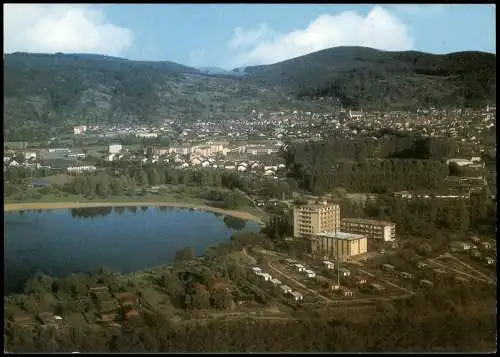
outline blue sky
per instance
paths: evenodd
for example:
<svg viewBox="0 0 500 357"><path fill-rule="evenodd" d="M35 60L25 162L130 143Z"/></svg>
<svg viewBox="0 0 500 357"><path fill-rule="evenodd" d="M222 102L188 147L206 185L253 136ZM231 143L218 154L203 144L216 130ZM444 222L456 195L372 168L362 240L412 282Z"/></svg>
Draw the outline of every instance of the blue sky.
<svg viewBox="0 0 500 357"><path fill-rule="evenodd" d="M17 51L40 52L99 53L141 60L168 60L192 66L217 66L228 69L240 66L274 63L323 49L343 45L360 45L386 50L416 50L434 53L445 53L468 50L475 50L496 53L496 18L494 5L323 5L287 4L259 5L175 4L85 5L9 4L4 6L4 54Z"/></svg>

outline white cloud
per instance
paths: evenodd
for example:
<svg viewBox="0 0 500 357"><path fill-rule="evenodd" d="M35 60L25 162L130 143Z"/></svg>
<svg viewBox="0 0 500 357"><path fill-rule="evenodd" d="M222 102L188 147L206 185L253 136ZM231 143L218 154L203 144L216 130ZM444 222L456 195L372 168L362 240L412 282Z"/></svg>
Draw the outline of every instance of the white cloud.
<svg viewBox="0 0 500 357"><path fill-rule="evenodd" d="M53 4L5 4L4 9L4 54L18 51L29 52L77 52L113 55L118 55L132 45L133 39L132 33L129 29L120 27L112 24L107 21L101 6L78 4L63 4L59 5Z"/></svg>
<svg viewBox="0 0 500 357"><path fill-rule="evenodd" d="M353 11L348 11L333 15L327 14L321 15L309 24L307 28L293 31L287 34L278 34L263 24L256 30L246 31L240 28L235 29L232 40L227 47L236 52L231 65L233 67L274 63L324 49L339 46L363 46L386 50L409 50L413 48L414 40L409 33L409 27L389 11L380 6L376 6L365 16Z"/></svg>

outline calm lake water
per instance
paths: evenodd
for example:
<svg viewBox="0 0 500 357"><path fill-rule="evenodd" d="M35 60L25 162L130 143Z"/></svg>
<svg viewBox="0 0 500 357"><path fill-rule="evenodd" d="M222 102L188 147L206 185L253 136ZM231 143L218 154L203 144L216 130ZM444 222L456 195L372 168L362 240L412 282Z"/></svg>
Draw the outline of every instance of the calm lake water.
<svg viewBox="0 0 500 357"><path fill-rule="evenodd" d="M38 272L54 276L63 276L73 273L94 271L102 265L123 273L127 273L158 265L167 264L175 260L175 253L185 247L192 247L198 255L202 255L208 247L230 239L233 234L239 231L259 231L259 224L208 212L162 207L110 207L61 210L12 212L4 214L4 284L5 294L22 291L26 281Z"/></svg>

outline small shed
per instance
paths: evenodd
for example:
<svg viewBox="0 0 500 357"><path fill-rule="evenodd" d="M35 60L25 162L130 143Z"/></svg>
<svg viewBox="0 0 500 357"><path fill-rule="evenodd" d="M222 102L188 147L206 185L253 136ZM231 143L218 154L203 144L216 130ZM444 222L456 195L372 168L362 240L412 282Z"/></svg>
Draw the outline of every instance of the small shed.
<svg viewBox="0 0 500 357"><path fill-rule="evenodd" d="M427 267L428 265L427 263L423 262L418 262L417 264L417 268L421 269Z"/></svg>
<svg viewBox="0 0 500 357"><path fill-rule="evenodd" d="M289 286L285 285L281 285L280 288L285 294L293 292L292 291L292 290Z"/></svg>
<svg viewBox="0 0 500 357"><path fill-rule="evenodd" d="M323 261L323 263L326 267L328 269L334 269L335 265L333 262L327 261Z"/></svg>
<svg viewBox="0 0 500 357"><path fill-rule="evenodd" d="M316 274L314 271L310 270L307 270L307 269L303 271L306 273L306 274L308 278L313 278L317 275Z"/></svg>
<svg viewBox="0 0 500 357"><path fill-rule="evenodd" d="M354 280L357 285L364 285L368 282L367 281L365 278L361 277L355 277Z"/></svg>
<svg viewBox="0 0 500 357"><path fill-rule="evenodd" d="M401 272L400 276L404 279L406 280L410 280L413 279L413 275L411 273L405 272Z"/></svg>
<svg viewBox="0 0 500 357"><path fill-rule="evenodd" d="M345 297L349 297L353 296L353 291L349 289L345 288L341 288L340 291L341 295Z"/></svg>
<svg viewBox="0 0 500 357"><path fill-rule="evenodd" d="M395 270L395 266L394 266L390 264L383 264L382 266L383 270L388 271L393 271Z"/></svg>
<svg viewBox="0 0 500 357"><path fill-rule="evenodd" d="M492 245L490 245L492 244L486 241L484 241L480 243L480 247L484 249L490 249Z"/></svg>
<svg viewBox="0 0 500 357"><path fill-rule="evenodd" d="M303 297L301 293L294 291L293 292L292 290L291 295L295 301L302 301L303 299Z"/></svg>
<svg viewBox="0 0 500 357"><path fill-rule="evenodd" d="M477 236L473 236L472 235L471 240L474 244L478 244L480 241L480 240Z"/></svg>
<svg viewBox="0 0 500 357"><path fill-rule="evenodd" d="M489 257L485 257L485 259L484 259L486 263L486 264L490 265L495 263L495 260L493 258Z"/></svg>
<svg viewBox="0 0 500 357"><path fill-rule="evenodd" d="M300 273L301 272L305 270L305 267L301 264L294 264L294 265L297 269Z"/></svg>
<svg viewBox="0 0 500 357"><path fill-rule="evenodd" d="M433 282L429 280L425 279L421 279L420 281L420 285L427 287L431 287L433 286Z"/></svg>

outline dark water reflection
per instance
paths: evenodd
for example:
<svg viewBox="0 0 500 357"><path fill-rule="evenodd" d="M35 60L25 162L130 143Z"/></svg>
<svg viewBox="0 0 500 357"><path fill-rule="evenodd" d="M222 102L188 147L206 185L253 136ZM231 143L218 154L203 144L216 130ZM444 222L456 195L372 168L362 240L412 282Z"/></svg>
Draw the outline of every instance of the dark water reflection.
<svg viewBox="0 0 500 357"><path fill-rule="evenodd" d="M179 209L170 207L114 207L86 208L65 210L12 212L4 214L4 294L22 290L26 280L38 272L56 276L79 272L93 271L102 265L126 273L157 265L166 264L174 260L177 251L187 246L194 248L197 254L202 255L207 247L229 240L232 234L239 230L248 231L259 231L258 224L198 210Z"/></svg>

